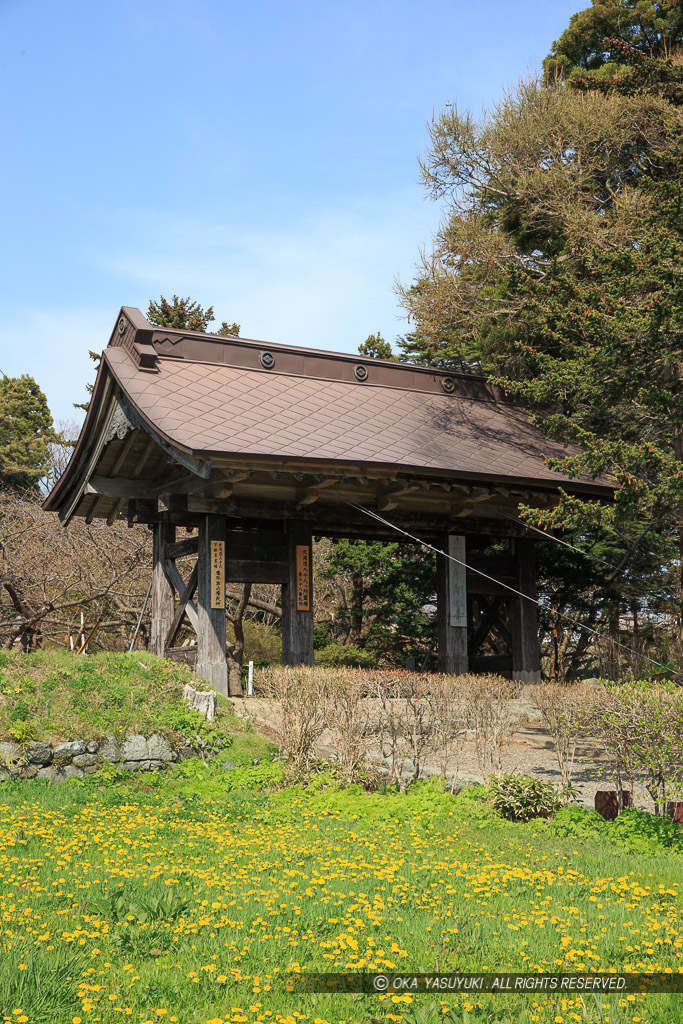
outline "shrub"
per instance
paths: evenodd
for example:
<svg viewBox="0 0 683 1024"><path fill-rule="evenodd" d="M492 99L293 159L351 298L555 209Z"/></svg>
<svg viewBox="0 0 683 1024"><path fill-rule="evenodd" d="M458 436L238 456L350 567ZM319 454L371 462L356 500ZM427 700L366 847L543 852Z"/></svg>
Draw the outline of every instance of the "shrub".
<svg viewBox="0 0 683 1024"><path fill-rule="evenodd" d="M571 776L576 754L577 739L587 716L587 709L590 705L590 694L585 688L578 686L544 684L538 688L535 699L552 739L561 777L565 804L567 803L571 788Z"/></svg>
<svg viewBox="0 0 683 1024"><path fill-rule="evenodd" d="M325 667L342 667L375 668L377 660L376 655L351 643L346 644L334 641L328 644L315 653L316 666Z"/></svg>
<svg viewBox="0 0 683 1024"><path fill-rule="evenodd" d="M515 716L510 707L510 701L516 694L518 687L514 682L495 675L469 676L459 677L458 683L462 690L464 698L465 713L469 729L473 731L478 763L484 777L501 769L501 755L504 745L508 743L514 730L519 722L519 716Z"/></svg>
<svg viewBox="0 0 683 1024"><path fill-rule="evenodd" d="M664 815L667 802L681 793L683 778L683 692L672 683L657 683L648 680L623 683L606 682L603 690L593 698L588 710L586 726L605 750L605 759L597 767L598 774L613 779L617 792L620 812L623 809L623 793L627 787L632 795L635 781L642 778L654 803L656 815Z"/></svg>
<svg viewBox="0 0 683 1024"><path fill-rule="evenodd" d="M511 772L498 777L491 777L489 784L489 792L494 807L505 819L524 822L536 818L549 818L556 814L562 804L553 784L532 777Z"/></svg>
<svg viewBox="0 0 683 1024"><path fill-rule="evenodd" d="M316 744L326 727L328 714L328 684L325 676L305 668L281 668L267 669L260 674L258 688L260 693L280 703L280 714L275 729L278 742L291 761L297 764L305 764L314 756Z"/></svg>

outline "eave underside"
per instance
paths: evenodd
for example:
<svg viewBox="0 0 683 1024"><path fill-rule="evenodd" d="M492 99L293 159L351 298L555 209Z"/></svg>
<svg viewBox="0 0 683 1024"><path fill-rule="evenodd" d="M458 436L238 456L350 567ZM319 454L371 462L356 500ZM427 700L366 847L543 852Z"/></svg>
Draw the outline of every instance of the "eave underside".
<svg viewBox="0 0 683 1024"><path fill-rule="evenodd" d="M316 533L332 536L390 536L392 531L355 508L367 508L406 530L419 528L424 536L433 536L455 525L463 532L517 532L514 522L520 502L544 508L557 502L557 491L521 481L463 479L458 477L414 472L396 472L382 467L323 464L284 464L275 460L236 458L212 459L209 475L204 479L174 460L168 450L163 450L144 428L136 427L106 443L86 476L82 476L78 488L58 510L64 519L73 515L87 518L153 523L163 515L178 526L195 527L202 513L212 512L230 516L236 526L253 527L260 522L296 518L310 519Z"/></svg>

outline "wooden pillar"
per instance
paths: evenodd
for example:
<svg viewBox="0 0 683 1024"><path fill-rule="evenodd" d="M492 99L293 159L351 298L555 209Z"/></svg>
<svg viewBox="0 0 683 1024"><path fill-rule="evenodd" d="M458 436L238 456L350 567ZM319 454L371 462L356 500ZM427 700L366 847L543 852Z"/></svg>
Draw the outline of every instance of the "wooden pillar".
<svg viewBox="0 0 683 1024"><path fill-rule="evenodd" d="M225 566L226 516L214 514L202 514L199 519L198 556L197 638L198 650L196 672L210 683L218 693L228 696L228 680L226 656ZM222 543L222 565L214 568L214 592L212 595L212 542Z"/></svg>
<svg viewBox="0 0 683 1024"><path fill-rule="evenodd" d="M533 540L522 538L515 539L516 582L517 588L526 597L516 597L512 603L511 629L513 654L513 679L522 683L536 683L541 681L540 654L538 631L538 615L535 562L535 545Z"/></svg>
<svg viewBox="0 0 683 1024"><path fill-rule="evenodd" d="M466 568L459 563L466 563L466 553L465 536L450 534L444 537L440 547L458 561L453 561L437 554L437 610L438 640L438 668L440 672L452 674L466 674L468 670Z"/></svg>
<svg viewBox="0 0 683 1024"><path fill-rule="evenodd" d="M165 640L174 615L175 607L174 590L165 572L165 562L167 546L175 540L175 528L164 521L153 524L153 573L151 597L151 652L161 657L165 656Z"/></svg>
<svg viewBox="0 0 683 1024"><path fill-rule="evenodd" d="M313 640L313 596L312 573L312 528L310 522L303 520L289 520L286 526L289 572L289 579L282 587L282 665L314 665Z"/></svg>

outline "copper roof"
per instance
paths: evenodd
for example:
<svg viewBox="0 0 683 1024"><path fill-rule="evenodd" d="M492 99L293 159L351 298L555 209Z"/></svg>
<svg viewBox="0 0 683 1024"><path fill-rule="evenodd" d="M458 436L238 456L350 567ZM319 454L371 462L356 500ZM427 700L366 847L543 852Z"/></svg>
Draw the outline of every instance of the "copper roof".
<svg viewBox="0 0 683 1024"><path fill-rule="evenodd" d="M105 352L86 421L70 464L45 503L68 518L71 514L121 514L125 495L142 493L144 480L158 488L173 477L171 461L204 478L233 462L261 472L268 467L295 467L306 473L355 473L482 484L490 486L519 485L551 495L560 485L571 492L603 497L611 492L610 480L585 477L572 480L547 468L543 457L562 457L568 450L546 439L521 408L516 407L482 377L337 353L155 327L136 309L123 307ZM93 478L137 480L136 487L115 500L116 486L108 483L110 499L91 497ZM135 421L118 428L125 407ZM126 449L122 440L132 429ZM144 446L154 444L152 455Z"/></svg>
<svg viewBox="0 0 683 1024"><path fill-rule="evenodd" d="M508 404L441 393L275 372L158 357L158 374L142 373L121 347L106 351L106 360L120 386L145 418L177 446L202 457L269 456L277 460L308 460L393 467L416 472L422 470L468 477L558 483L558 476L545 466L540 454L559 456L566 450L544 439L522 411Z"/></svg>

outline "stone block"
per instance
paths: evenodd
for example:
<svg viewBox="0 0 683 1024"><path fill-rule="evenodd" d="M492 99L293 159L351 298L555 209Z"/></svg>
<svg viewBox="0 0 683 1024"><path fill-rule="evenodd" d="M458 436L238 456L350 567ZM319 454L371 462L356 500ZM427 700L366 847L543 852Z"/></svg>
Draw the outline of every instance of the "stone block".
<svg viewBox="0 0 683 1024"><path fill-rule="evenodd" d="M94 754L98 753L99 747L99 743L96 741L91 741L86 744L86 752L89 754Z"/></svg>
<svg viewBox="0 0 683 1024"><path fill-rule="evenodd" d="M112 762L118 762L121 758L121 748L116 738L112 736L107 736L99 742L99 755L103 761Z"/></svg>
<svg viewBox="0 0 683 1024"><path fill-rule="evenodd" d="M38 771L36 778L48 780L55 784L62 784L70 778L83 778L83 771L71 765L67 765L62 768L58 768L53 765L51 766L42 768Z"/></svg>
<svg viewBox="0 0 683 1024"><path fill-rule="evenodd" d="M164 736L158 734L154 734L147 739L147 745L148 753L150 758L166 762L174 762L178 760L178 755L173 749L170 743Z"/></svg>
<svg viewBox="0 0 683 1024"><path fill-rule="evenodd" d="M195 749L189 745L183 745L178 752L178 757L180 761L184 761L192 758L197 756Z"/></svg>
<svg viewBox="0 0 683 1024"><path fill-rule="evenodd" d="M49 765L52 760L52 749L48 743L38 741L34 741L28 744L26 752L26 758L29 764L41 766Z"/></svg>
<svg viewBox="0 0 683 1024"><path fill-rule="evenodd" d="M79 740L63 743L54 748L53 757L63 759L70 756L72 758L85 752L85 743Z"/></svg>
<svg viewBox="0 0 683 1024"><path fill-rule="evenodd" d="M122 744L121 755L124 761L140 761L147 760L149 756L147 739L143 736L139 734L134 734L127 737Z"/></svg>
<svg viewBox="0 0 683 1024"><path fill-rule="evenodd" d="M73 757L72 764L79 768L86 768L95 766L98 759L95 753L84 753Z"/></svg>
<svg viewBox="0 0 683 1024"><path fill-rule="evenodd" d="M22 756L21 747L17 744L12 742L0 742L0 763L12 759L16 759Z"/></svg>

